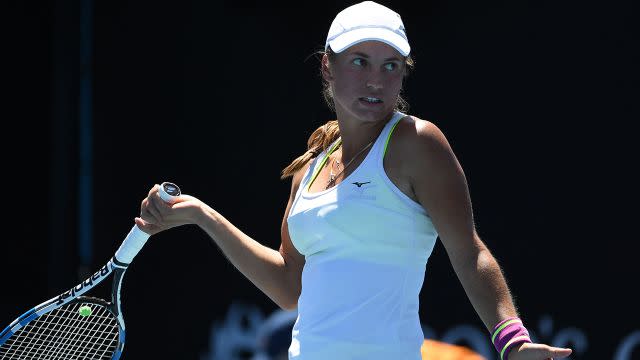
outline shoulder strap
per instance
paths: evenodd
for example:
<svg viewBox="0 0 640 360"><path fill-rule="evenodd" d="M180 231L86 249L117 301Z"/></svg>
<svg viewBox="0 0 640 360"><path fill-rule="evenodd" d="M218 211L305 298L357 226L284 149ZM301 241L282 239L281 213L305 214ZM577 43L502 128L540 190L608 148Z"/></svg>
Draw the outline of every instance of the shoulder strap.
<svg viewBox="0 0 640 360"><path fill-rule="evenodd" d="M400 121L401 120L407 115L401 112L396 112L394 116L390 121L390 129L389 129L385 139L381 156L382 156L383 159L386 153L389 141L395 128Z"/></svg>
<svg viewBox="0 0 640 360"><path fill-rule="evenodd" d="M341 138L339 138L329 149L325 154L321 162L315 167L314 172L307 186L308 191L315 180L320 171L324 166L326 162L329 157L337 148L341 143Z"/></svg>
<svg viewBox="0 0 640 360"><path fill-rule="evenodd" d="M383 158L386 153L389 141L394 130L397 125L404 116L402 117L401 117L394 123L393 124L389 132L385 141L384 148L382 154Z"/></svg>

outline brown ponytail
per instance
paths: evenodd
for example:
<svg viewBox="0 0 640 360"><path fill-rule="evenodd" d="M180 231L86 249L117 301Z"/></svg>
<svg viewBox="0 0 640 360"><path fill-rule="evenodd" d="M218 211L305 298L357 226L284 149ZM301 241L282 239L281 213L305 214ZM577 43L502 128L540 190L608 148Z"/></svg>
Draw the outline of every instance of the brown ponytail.
<svg viewBox="0 0 640 360"><path fill-rule="evenodd" d="M318 128L313 132L307 142L308 146L308 150L303 154L294 160L292 163L282 170L281 179L285 179L292 176L301 169L312 159L318 156L323 151L327 149L340 135L339 128L337 120L331 120Z"/></svg>

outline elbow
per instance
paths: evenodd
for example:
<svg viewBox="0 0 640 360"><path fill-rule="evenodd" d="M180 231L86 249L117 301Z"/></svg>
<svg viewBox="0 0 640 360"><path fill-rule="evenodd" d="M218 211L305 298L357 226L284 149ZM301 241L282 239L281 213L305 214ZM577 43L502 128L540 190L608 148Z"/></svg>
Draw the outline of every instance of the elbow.
<svg viewBox="0 0 640 360"><path fill-rule="evenodd" d="M297 302L291 302L287 303L284 303L278 304L279 306L282 310L291 311L297 310Z"/></svg>
<svg viewBox="0 0 640 360"><path fill-rule="evenodd" d="M476 264L478 269L499 270L501 269L495 258L488 249L484 249L478 253L477 258Z"/></svg>
<svg viewBox="0 0 640 360"><path fill-rule="evenodd" d="M301 268L289 266L285 268L285 273L281 296L278 306L284 310L296 310L298 306L298 302L302 289Z"/></svg>
<svg viewBox="0 0 640 360"><path fill-rule="evenodd" d="M298 300L300 296L301 292L298 282L284 281L275 292L271 292L269 296L278 307L284 310L290 311L291 310L296 310L298 306Z"/></svg>
<svg viewBox="0 0 640 360"><path fill-rule="evenodd" d="M276 301L274 301L278 307L282 309L283 310L289 311L296 310L298 306L298 300L299 294L295 296L293 294L289 294L286 296L282 297Z"/></svg>
<svg viewBox="0 0 640 360"><path fill-rule="evenodd" d="M286 300L280 307L285 310L294 310L298 309L298 300L300 297L301 288L297 286L295 287L294 287L289 295Z"/></svg>
<svg viewBox="0 0 640 360"><path fill-rule="evenodd" d="M496 270L500 271L500 268L496 260L490 252L486 249L478 249L478 251L469 252L461 256L451 257L452 263L458 275L494 273Z"/></svg>

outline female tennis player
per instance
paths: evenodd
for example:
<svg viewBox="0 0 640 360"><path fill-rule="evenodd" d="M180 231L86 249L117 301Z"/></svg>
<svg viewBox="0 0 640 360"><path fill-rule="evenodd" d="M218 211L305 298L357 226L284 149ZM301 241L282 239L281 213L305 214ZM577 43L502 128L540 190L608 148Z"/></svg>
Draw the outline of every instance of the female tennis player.
<svg viewBox="0 0 640 360"><path fill-rule="evenodd" d="M291 193L283 218L279 251L269 248L250 238L215 210L195 197L183 195L172 206L163 202L154 186L141 204L141 214L135 223L150 235L181 224L197 224L209 235L235 267L280 307L299 310L289 349L289 358L298 360L355 359L421 359L421 346L424 339L419 318L419 295L425 274L425 266L438 237L442 241L456 274L501 358L515 360L539 360L568 357L573 350L533 343L519 316L500 267L475 230L470 197L464 173L446 138L435 124L403 112L400 94L404 78L412 64L409 44L401 17L390 9L369 0L349 7L337 14L329 30L321 63L321 72L326 87L325 96L338 118L318 128L309 138L308 150L283 170L283 178L292 177Z"/></svg>

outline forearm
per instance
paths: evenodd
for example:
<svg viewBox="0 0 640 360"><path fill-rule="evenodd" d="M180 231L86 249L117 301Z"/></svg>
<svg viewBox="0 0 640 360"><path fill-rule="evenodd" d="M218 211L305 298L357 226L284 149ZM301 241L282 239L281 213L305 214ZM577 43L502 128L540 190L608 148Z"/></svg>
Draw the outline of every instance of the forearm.
<svg viewBox="0 0 640 360"><path fill-rule="evenodd" d="M289 309L295 307L300 292L299 285L299 280L294 277L280 253L259 243L241 231L219 213L204 204L201 214L195 223L208 234L226 257L237 269L281 308Z"/></svg>
<svg viewBox="0 0 640 360"><path fill-rule="evenodd" d="M469 259L464 260L460 259L455 269L458 277L469 299L477 313L489 331L502 319L508 317L517 316L517 311L503 274L497 262L488 249L484 246L480 246L477 252L474 252Z"/></svg>

